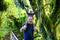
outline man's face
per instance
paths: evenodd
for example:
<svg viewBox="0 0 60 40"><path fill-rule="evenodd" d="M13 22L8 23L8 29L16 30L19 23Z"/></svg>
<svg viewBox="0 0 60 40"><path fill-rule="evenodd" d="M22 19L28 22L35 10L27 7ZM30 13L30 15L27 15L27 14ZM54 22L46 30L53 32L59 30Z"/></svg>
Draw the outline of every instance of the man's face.
<svg viewBox="0 0 60 40"><path fill-rule="evenodd" d="M32 24L33 22L33 17L28 17L28 23Z"/></svg>

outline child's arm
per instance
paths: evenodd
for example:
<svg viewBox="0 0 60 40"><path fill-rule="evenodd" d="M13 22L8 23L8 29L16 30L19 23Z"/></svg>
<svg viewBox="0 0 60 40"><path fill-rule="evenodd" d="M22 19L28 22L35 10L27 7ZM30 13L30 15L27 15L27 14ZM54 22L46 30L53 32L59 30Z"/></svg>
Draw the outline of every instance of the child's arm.
<svg viewBox="0 0 60 40"><path fill-rule="evenodd" d="M33 16L37 11L37 7L34 11Z"/></svg>
<svg viewBox="0 0 60 40"><path fill-rule="evenodd" d="M25 8L26 12L28 12L28 5L26 5Z"/></svg>

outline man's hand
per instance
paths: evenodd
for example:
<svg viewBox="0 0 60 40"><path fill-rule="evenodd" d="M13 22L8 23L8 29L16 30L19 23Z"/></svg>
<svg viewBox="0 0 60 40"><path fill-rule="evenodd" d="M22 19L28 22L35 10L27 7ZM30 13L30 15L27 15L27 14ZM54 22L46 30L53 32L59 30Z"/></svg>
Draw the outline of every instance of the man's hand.
<svg viewBox="0 0 60 40"><path fill-rule="evenodd" d="M35 26L34 29L34 31L37 31L38 30Z"/></svg>
<svg viewBox="0 0 60 40"><path fill-rule="evenodd" d="M22 32L22 28L21 27L20 32Z"/></svg>

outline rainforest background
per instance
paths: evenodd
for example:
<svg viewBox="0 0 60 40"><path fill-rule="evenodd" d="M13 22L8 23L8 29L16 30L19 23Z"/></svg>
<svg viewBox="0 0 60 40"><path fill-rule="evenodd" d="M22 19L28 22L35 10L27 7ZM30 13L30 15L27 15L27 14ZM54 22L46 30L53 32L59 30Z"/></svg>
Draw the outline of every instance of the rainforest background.
<svg viewBox="0 0 60 40"><path fill-rule="evenodd" d="M23 23L26 22L28 15L26 13L25 7L26 5L29 9L32 8L33 10L37 9L37 11L34 16L34 21L35 25L38 30L38 32L34 32L34 36L35 36L34 40L60 40L60 0L0 0L0 40L10 40L11 38L11 36L9 35L14 34L18 40L23 40L23 33L20 33L20 28L21 28ZM13 33L12 34L12 32L13 32Z"/></svg>

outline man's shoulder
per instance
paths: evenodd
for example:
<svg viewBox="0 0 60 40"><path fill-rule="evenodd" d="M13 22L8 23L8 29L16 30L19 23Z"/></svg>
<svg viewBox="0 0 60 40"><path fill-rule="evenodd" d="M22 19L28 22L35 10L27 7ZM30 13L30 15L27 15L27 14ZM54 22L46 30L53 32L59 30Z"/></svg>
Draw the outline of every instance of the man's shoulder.
<svg viewBox="0 0 60 40"><path fill-rule="evenodd" d="M27 25L29 24L26 22L25 23L24 22L22 26ZM35 27L35 23L31 23L34 25Z"/></svg>
<svg viewBox="0 0 60 40"><path fill-rule="evenodd" d="M26 22L22 24L22 26L27 25L27 22Z"/></svg>

